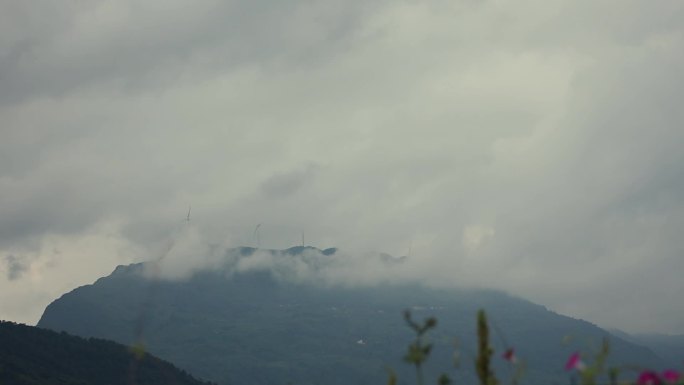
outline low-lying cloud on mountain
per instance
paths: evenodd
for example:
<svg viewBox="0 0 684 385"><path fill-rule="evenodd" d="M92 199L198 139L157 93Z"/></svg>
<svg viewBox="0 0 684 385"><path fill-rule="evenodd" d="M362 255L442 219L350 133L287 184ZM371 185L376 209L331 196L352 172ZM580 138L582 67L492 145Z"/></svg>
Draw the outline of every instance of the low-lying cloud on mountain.
<svg viewBox="0 0 684 385"><path fill-rule="evenodd" d="M276 3L252 1L138 2L101 0L96 2L60 4L44 1L0 3L0 267L0 318L35 323L47 303L65 292L110 273L116 265L156 259L170 248L188 261L178 272L193 270L193 256L211 255L211 246L254 246L257 223L261 248L280 249L301 244L334 248L359 258L373 252L412 257L392 274L501 288L566 314L624 330L684 333L684 307L676 293L684 292L684 240L680 234L684 224L684 110L679 106L684 98L684 4L676 0L603 2L568 0L388 2L384 0L310 3L297 0ZM383 270L365 266L348 271L350 280L384 275ZM190 225L182 223L192 204Z"/></svg>
<svg viewBox="0 0 684 385"><path fill-rule="evenodd" d="M415 267L418 261L404 256L396 257L384 253L362 252L332 248L323 250L309 246L299 246L284 250L260 249L235 245L210 243L191 225L182 228L158 258L147 263L143 272L149 279L174 280L189 280L193 275L206 271L222 271L228 279L235 274L257 271L269 272L277 279L290 282L329 286L372 286L387 282L419 282L425 278L417 274Z"/></svg>

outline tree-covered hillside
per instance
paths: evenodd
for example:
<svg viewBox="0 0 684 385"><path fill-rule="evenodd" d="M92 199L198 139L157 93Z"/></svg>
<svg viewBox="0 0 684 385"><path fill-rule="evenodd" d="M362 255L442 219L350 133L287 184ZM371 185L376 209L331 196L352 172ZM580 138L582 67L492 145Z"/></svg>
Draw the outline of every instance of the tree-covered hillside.
<svg viewBox="0 0 684 385"><path fill-rule="evenodd" d="M185 372L164 361L143 352L133 352L130 348L114 342L98 339L86 339L39 328L8 322L0 321L0 384L25 385L191 385L210 384L195 379Z"/></svg>

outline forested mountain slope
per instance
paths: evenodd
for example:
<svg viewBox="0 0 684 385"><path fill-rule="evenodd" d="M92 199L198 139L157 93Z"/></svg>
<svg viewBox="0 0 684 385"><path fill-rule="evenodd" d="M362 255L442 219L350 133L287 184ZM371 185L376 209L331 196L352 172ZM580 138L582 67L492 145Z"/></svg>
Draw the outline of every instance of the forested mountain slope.
<svg viewBox="0 0 684 385"><path fill-rule="evenodd" d="M81 385L85 384L96 385L195 385L210 384L195 379L185 372L164 361L143 352L134 352L128 347L109 341L97 339L86 339L35 327L0 321L0 384L25 385Z"/></svg>

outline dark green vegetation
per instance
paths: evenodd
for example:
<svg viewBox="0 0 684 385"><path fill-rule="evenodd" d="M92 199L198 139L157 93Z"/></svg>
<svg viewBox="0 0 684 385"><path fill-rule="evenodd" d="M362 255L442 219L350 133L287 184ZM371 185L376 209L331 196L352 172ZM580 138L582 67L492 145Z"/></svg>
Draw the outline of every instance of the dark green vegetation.
<svg viewBox="0 0 684 385"><path fill-rule="evenodd" d="M65 385L134 385L194 385L209 384L197 380L169 363L147 354L137 354L121 344L98 339L86 339L29 326L0 321L0 384L25 385L50 385L54 384Z"/></svg>
<svg viewBox="0 0 684 385"><path fill-rule="evenodd" d="M46 309L39 326L89 337L107 338L126 344L143 343L149 351L198 376L224 384L386 384L388 366L396 372L399 383L414 383L416 369L402 360L407 345L414 337L400 315L408 307L417 323L434 315L440 324L429 333L431 348L430 359L419 368L425 375L425 382L434 384L439 374L447 372L455 383L474 383L478 381L474 368L478 348L476 315L479 308L487 309L490 326L489 340L494 350L491 369L503 383L512 376L512 370L500 356L506 347L513 346L519 358L526 361L525 384L559 384L569 382L563 367L569 354L575 350L594 351L608 333L592 324L556 314L543 307L496 291L439 289L416 285L381 285L370 287L332 287L299 283L274 278L271 272L264 270L229 274L225 271L201 272L184 281L151 280L143 277L143 264L119 267L109 276L64 295ZM661 368L665 363L650 350L616 337L611 337L611 362ZM228 250L229 255L249 258L254 249ZM282 252L283 259L295 256L305 250L298 248ZM460 368L454 368L454 349L460 352ZM334 252L320 253L319 258L334 258ZM572 336L570 344L561 343L568 336Z"/></svg>
<svg viewBox="0 0 684 385"><path fill-rule="evenodd" d="M497 385L498 382L492 370L491 365L492 357L494 353L489 341L489 329L484 311L480 310L477 316L478 355L477 356L475 368L479 379L479 383L483 385Z"/></svg>

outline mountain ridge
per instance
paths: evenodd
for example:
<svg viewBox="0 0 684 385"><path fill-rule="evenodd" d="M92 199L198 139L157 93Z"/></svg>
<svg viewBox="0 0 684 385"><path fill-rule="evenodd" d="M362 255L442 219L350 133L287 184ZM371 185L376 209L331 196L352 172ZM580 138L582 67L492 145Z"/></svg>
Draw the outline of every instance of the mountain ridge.
<svg viewBox="0 0 684 385"><path fill-rule="evenodd" d="M411 309L417 317L436 316L440 326L434 334L435 350L429 368L437 371L452 368L453 338L459 336L459 349L468 354L474 345L475 312L485 307L496 327L496 347L499 352L512 345L529 362L531 383L560 382L568 375L561 369L567 356L577 348L587 351L586 338L596 343L610 333L593 324L554 313L542 306L495 290L434 288L414 283L384 283L373 286L326 286L292 278L290 266L284 265L285 274L268 266L250 270L229 270L241 263L265 255L282 256L285 263L310 263L315 271L325 269L327 262L343 256L313 248L274 250L239 248L225 251L224 269L197 271L186 279L153 279L144 272L154 264L144 263L117 267L112 274L64 295L47 307L38 325L81 335L108 338L125 343L144 342L152 352L195 374L218 382L266 384L291 381L299 383L377 383L384 380L385 367L393 367L404 379L411 375L401 360L401 353L411 336L400 315L404 309ZM614 362L637 363L651 367L662 367L666 363L650 350L613 336ZM560 344L569 333L576 337L568 347ZM471 369L465 366L460 376L474 379ZM497 362L498 370L506 371L505 362Z"/></svg>

